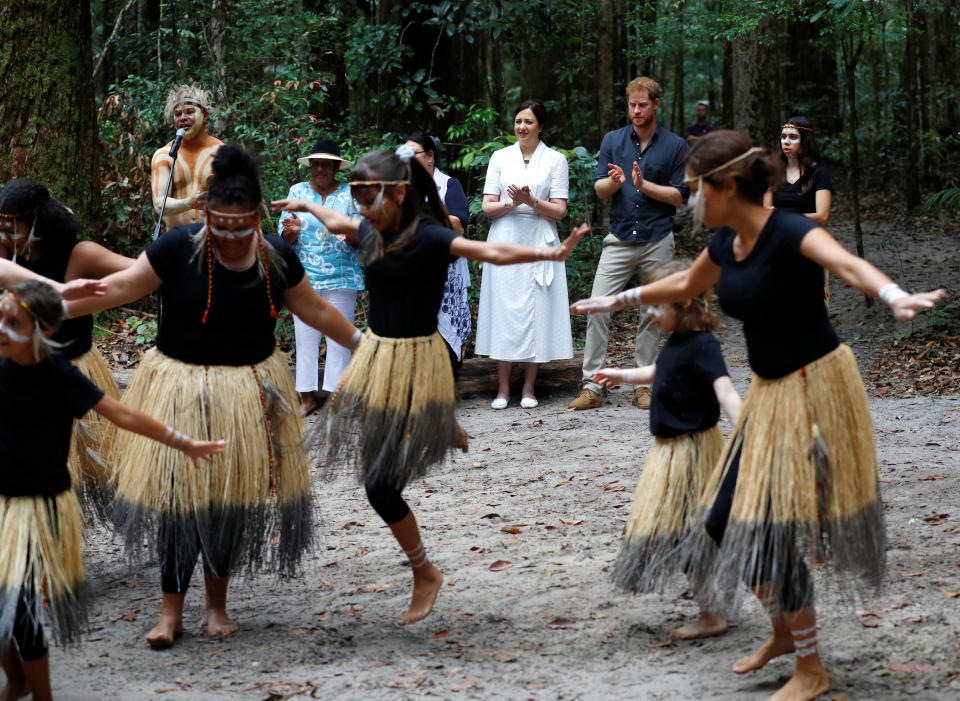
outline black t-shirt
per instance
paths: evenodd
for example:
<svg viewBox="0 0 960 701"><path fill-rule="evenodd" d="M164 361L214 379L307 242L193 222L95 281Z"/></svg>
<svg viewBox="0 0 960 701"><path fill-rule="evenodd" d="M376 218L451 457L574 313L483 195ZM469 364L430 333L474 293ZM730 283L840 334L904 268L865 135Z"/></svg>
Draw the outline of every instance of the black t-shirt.
<svg viewBox="0 0 960 701"><path fill-rule="evenodd" d="M799 192L798 183L786 183L773 194L773 206L777 208L786 208L795 210L805 213L816 213L816 192L820 190L833 190L827 168L818 164L813 167L806 191L801 196Z"/></svg>
<svg viewBox="0 0 960 701"><path fill-rule="evenodd" d="M437 316L442 301L448 266L455 258L449 254L450 245L457 235L454 231L439 225L431 219L423 218L418 224L413 237L402 249L385 253L382 258L366 265L366 283L369 296L369 326L376 335L394 338L428 336L437 331ZM360 225L360 247L363 248L363 240L373 229L368 222L362 221ZM390 239L384 236L384 248L388 247Z"/></svg>
<svg viewBox="0 0 960 701"><path fill-rule="evenodd" d="M0 494L8 497L57 494L70 488L71 482L67 462L74 418L81 418L103 398L105 393L63 358L49 357L32 366L21 366L6 358L0 360Z"/></svg>
<svg viewBox="0 0 960 701"><path fill-rule="evenodd" d="M784 376L835 349L840 342L829 320L823 298L823 268L800 253L800 246L805 234L818 226L807 217L789 209L775 209L771 214L750 254L742 261L735 261L733 249L734 231L725 227L717 230L707 246L711 260L722 268L716 288L719 302L726 313L742 321L751 367L761 377L772 379Z"/></svg>
<svg viewBox="0 0 960 701"><path fill-rule="evenodd" d="M715 425L719 419L720 408L713 385L715 380L728 374L719 343L710 331L695 331L686 333L671 333L657 358L650 410L650 427L652 435L668 438L688 433L706 430Z"/></svg>
<svg viewBox="0 0 960 701"><path fill-rule="evenodd" d="M92 314L63 320L59 329L52 337L54 341L65 345L57 350L57 354L68 359L73 359L89 351L92 346L93 318ZM47 254L35 261L17 260L20 264L33 272L58 282L65 282L66 272L73 249L80 241L75 239L55 254Z"/></svg>
<svg viewBox="0 0 960 701"><path fill-rule="evenodd" d="M271 316L266 280L258 274L256 263L247 270L239 272L230 271L214 258L211 303L206 323L202 323L208 295L208 265L204 254L199 266L191 236L202 228L201 223L174 227L146 249L147 259L161 280L161 315L156 346L166 355L190 364L239 366L258 363L269 357L275 349L275 321ZM270 290L277 313L282 309L285 290L298 284L304 276L304 270L293 248L276 236L265 235L264 239L279 253L286 266L282 273L270 267Z"/></svg>

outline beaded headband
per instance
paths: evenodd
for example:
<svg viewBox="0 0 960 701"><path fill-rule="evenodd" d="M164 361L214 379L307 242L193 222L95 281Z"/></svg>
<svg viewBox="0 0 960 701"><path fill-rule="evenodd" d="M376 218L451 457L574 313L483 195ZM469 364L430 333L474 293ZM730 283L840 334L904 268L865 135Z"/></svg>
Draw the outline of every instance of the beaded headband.
<svg viewBox="0 0 960 701"><path fill-rule="evenodd" d="M790 128L807 131L813 133L815 129L791 123L785 123L780 129Z"/></svg>
<svg viewBox="0 0 960 701"><path fill-rule="evenodd" d="M257 214L257 209L239 213L229 213L207 208L207 212L218 217L229 219L242 219Z"/></svg>
<svg viewBox="0 0 960 701"><path fill-rule="evenodd" d="M409 184L410 180L398 180L388 181L382 180L380 181L351 181L346 184L351 187L369 186L378 185L384 185L382 186L390 185Z"/></svg>
<svg viewBox="0 0 960 701"><path fill-rule="evenodd" d="M22 299L17 296L16 294L9 290L4 290L4 296L12 298L18 304L29 313L32 319L36 320L36 317L29 305Z"/></svg>

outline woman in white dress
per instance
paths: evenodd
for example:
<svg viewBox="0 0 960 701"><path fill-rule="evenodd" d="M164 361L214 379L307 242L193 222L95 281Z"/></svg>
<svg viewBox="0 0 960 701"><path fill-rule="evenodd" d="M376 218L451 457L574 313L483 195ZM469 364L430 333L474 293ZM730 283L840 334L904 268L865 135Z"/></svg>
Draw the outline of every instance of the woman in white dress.
<svg viewBox="0 0 960 701"><path fill-rule="evenodd" d="M498 360L498 392L490 407L503 410L508 404L510 371L513 361L526 363L521 397L521 408L537 407L534 384L539 364L552 360L572 358L573 352L565 269L563 262L538 261L507 267L483 265L475 352ZM537 246L558 246L557 222L565 215L569 187L568 166L564 156L539 140L547 114L540 103L529 100L519 104L513 124L518 142L494 153L490 159L485 183L482 210L492 221L487 241Z"/></svg>

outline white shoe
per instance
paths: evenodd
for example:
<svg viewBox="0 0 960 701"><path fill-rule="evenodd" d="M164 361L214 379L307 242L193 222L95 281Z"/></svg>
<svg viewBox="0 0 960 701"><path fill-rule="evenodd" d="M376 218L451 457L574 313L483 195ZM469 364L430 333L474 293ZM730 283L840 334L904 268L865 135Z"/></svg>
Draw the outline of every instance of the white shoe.
<svg viewBox="0 0 960 701"><path fill-rule="evenodd" d="M528 409L534 408L538 406L538 400L532 397L522 397L520 404L521 408Z"/></svg>
<svg viewBox="0 0 960 701"><path fill-rule="evenodd" d="M496 398L491 402L490 407L495 410L502 410L506 408L508 404L508 400L505 398Z"/></svg>

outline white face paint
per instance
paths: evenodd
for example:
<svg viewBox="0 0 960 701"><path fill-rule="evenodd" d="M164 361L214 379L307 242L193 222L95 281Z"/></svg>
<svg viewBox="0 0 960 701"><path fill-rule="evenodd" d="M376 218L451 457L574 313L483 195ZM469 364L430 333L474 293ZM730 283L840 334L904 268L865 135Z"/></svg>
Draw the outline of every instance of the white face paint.
<svg viewBox="0 0 960 701"><path fill-rule="evenodd" d="M215 236L226 239L241 239L250 236L257 230L254 228L241 229L232 231L211 226L209 228L211 233Z"/></svg>
<svg viewBox="0 0 960 701"><path fill-rule="evenodd" d="M30 337L18 333L7 327L5 323L0 322L0 334L7 336L12 341L18 343L25 343L30 341Z"/></svg>
<svg viewBox="0 0 960 701"><path fill-rule="evenodd" d="M703 197L703 183L701 177L698 188L689 198L688 205L692 210L693 226L693 232L698 232L703 226L705 214L705 201Z"/></svg>
<svg viewBox="0 0 960 701"><path fill-rule="evenodd" d="M801 139L799 130L795 129L783 129L780 136L782 152L787 155L798 156L801 149L800 145Z"/></svg>

